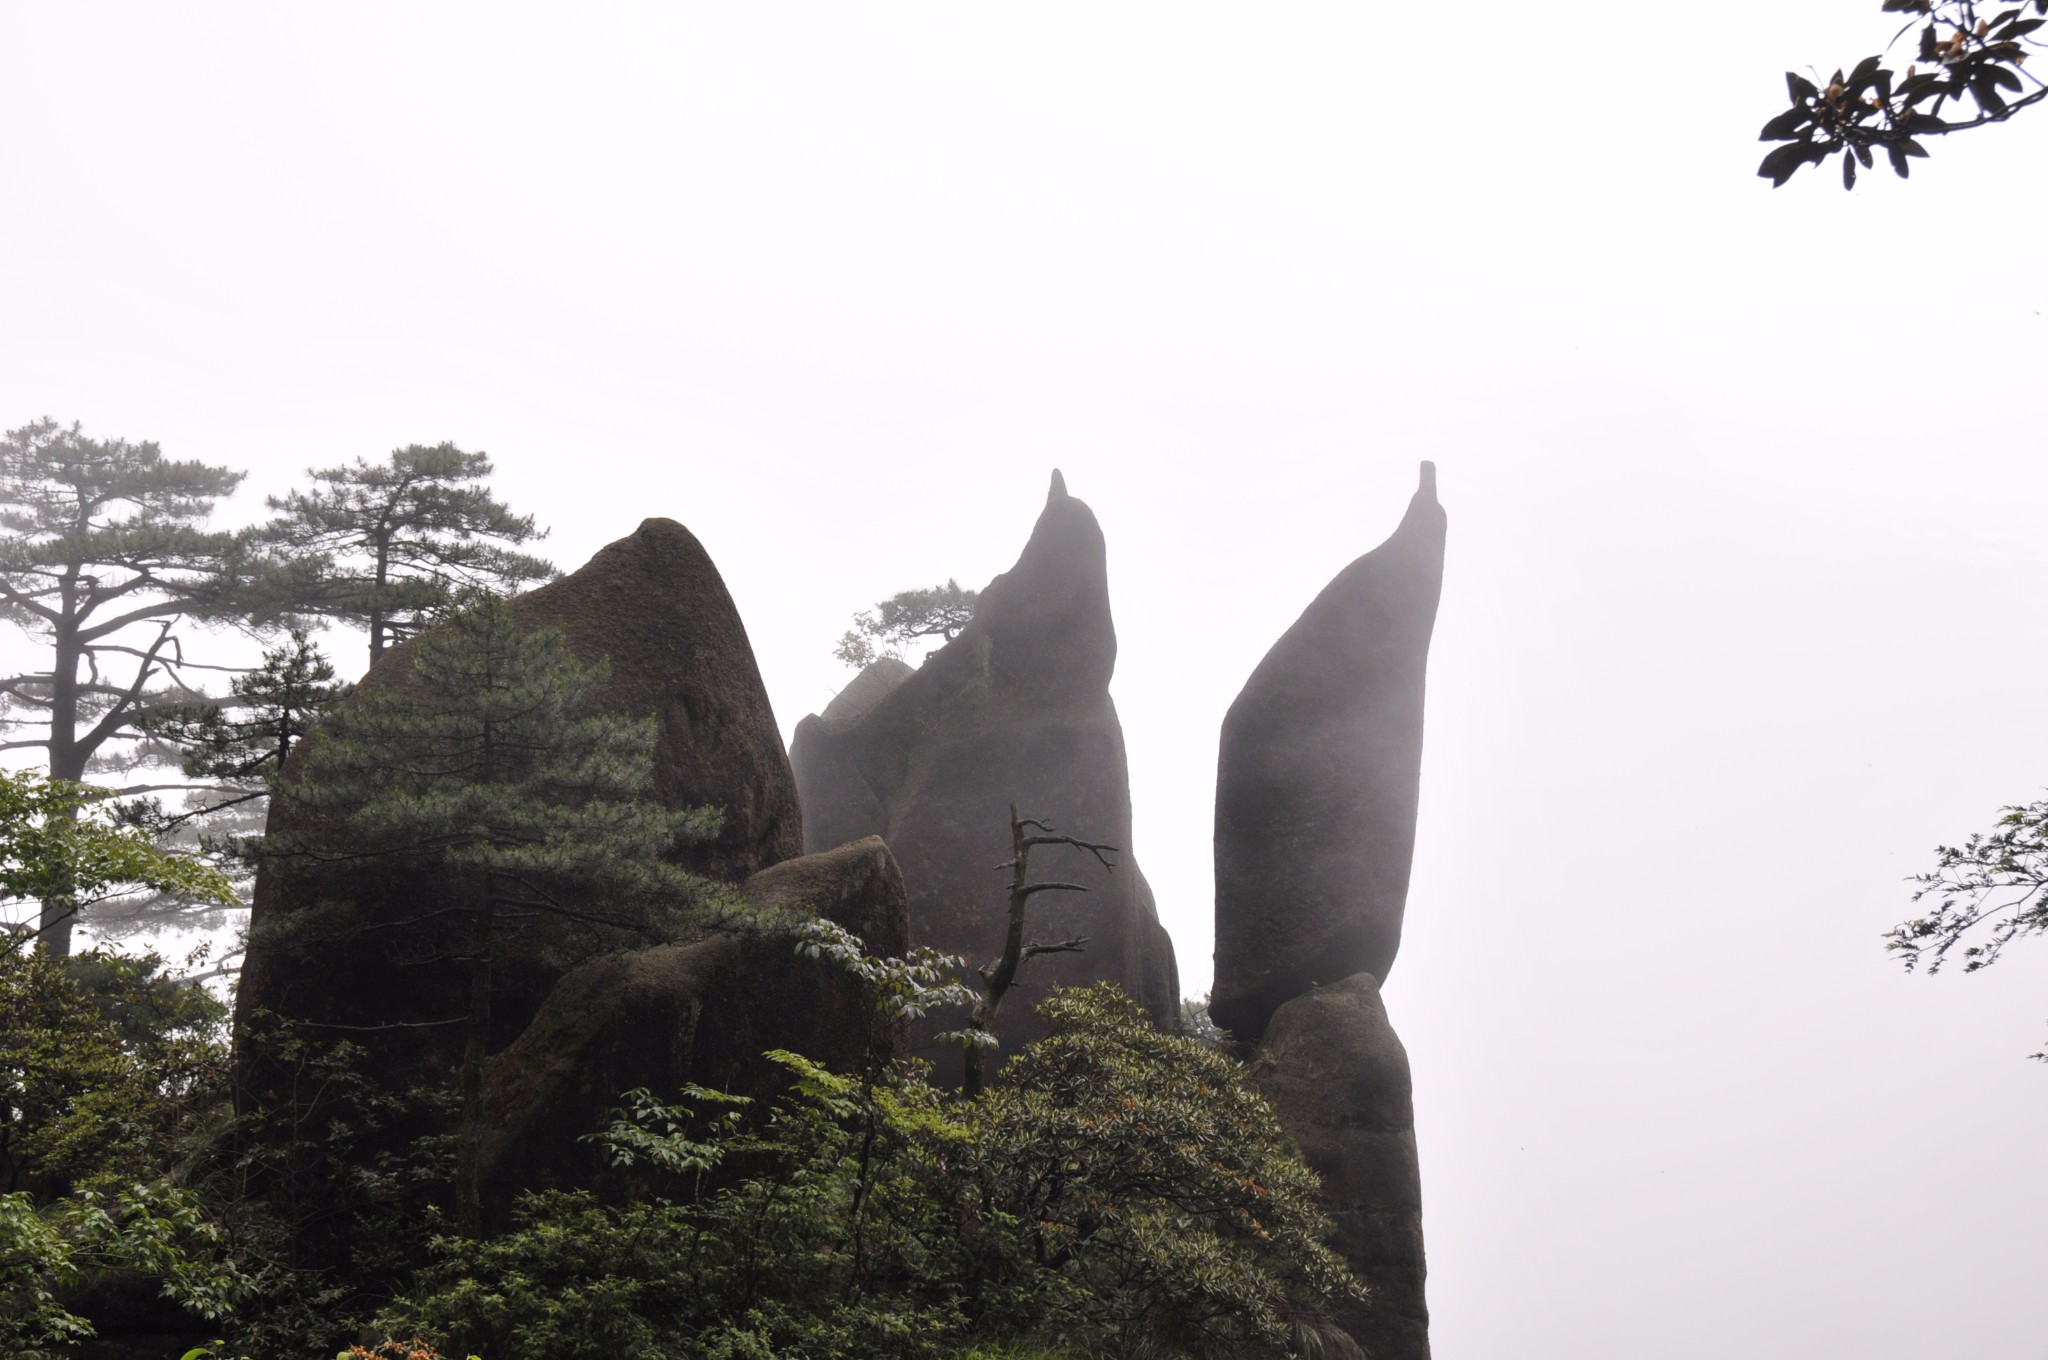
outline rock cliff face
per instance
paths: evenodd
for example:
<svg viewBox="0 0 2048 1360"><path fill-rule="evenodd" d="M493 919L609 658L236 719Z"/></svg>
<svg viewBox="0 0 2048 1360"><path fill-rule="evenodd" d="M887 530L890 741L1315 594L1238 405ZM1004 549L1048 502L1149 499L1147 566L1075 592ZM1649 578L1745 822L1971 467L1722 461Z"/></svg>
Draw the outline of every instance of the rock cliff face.
<svg viewBox="0 0 2048 1360"><path fill-rule="evenodd" d="M582 1137L605 1126L621 1092L644 1087L668 1099L687 1082L762 1099L782 1088L781 1072L760 1055L775 1048L799 1052L839 1071L854 1071L871 1056L886 1057L896 1040L855 978L827 961L798 957L788 936L771 932L731 935L598 957L563 976L519 1038L489 1062L485 1090L488 1130L483 1156L484 1202L501 1214L519 1191L547 1186L605 1186L620 1175ZM786 861L750 877L740 891L750 904L771 918L797 921L823 914L861 938L879 956L907 952L908 916L902 878L886 845L872 837L822 853Z"/></svg>
<svg viewBox="0 0 2048 1360"><path fill-rule="evenodd" d="M1252 1067L1252 1077L1323 1182L1324 1204L1338 1227L1334 1246L1374 1291L1369 1304L1340 1313L1339 1321L1371 1356L1387 1360L1426 1360L1429 1355L1419 1172L1414 1134L1410 1074L1405 1049L1390 1025L1374 977L1363 972L1326 987L1313 988L1276 1011Z"/></svg>
<svg viewBox="0 0 2048 1360"><path fill-rule="evenodd" d="M1033 958L998 1019L1004 1054L1036 1035L1033 1008L1051 987L1111 978L1163 1022L1178 1011L1178 978L1170 941L1158 921L1153 898L1130 850L1131 816L1123 733L1108 689L1116 655L1102 533L1091 510L1055 474L1048 501L1017 564L982 591L971 623L916 670L888 661L869 668L821 715L808 716L797 728L791 754L804 809L807 848L818 850L863 835L883 836L901 865L910 900L913 941L987 963L1002 947L1006 879L990 868L1009 857L1008 805L1077 836L1122 847L1114 873L1075 853L1040 851L1033 876L1084 883L1090 892L1037 894L1028 938L1045 942L1087 935L1087 952Z"/></svg>
<svg viewBox="0 0 2048 1360"><path fill-rule="evenodd" d="M513 612L523 626L559 628L582 661L609 659L612 674L602 702L613 712L658 722L654 794L668 807L719 806L726 816L716 841L687 847L682 862L709 877L733 883L803 851L795 783L744 627L717 570L693 534L670 519L648 519L635 533L607 546L576 573L513 600ZM304 907L285 876L264 872L257 879L249 952L236 1005L239 1024L263 1010L314 1026L314 1034L357 1037L365 1026L429 1026L380 1032L374 1055L377 1075L415 1078L450 1063L461 1042L459 1026L430 1027L449 1013L448 996L460 996L467 965L454 961L397 967L384 940L345 945L312 958L263 944L265 926ZM493 1009L493 1049L511 1041L530 1020L562 973L561 967L529 958L502 968ZM414 647L409 643L389 651L363 680L365 686L409 686ZM291 815L279 801L272 818Z"/></svg>
<svg viewBox="0 0 2048 1360"><path fill-rule="evenodd" d="M1216 814L1216 969L1211 1016L1253 1055L1254 1078L1323 1180L1325 1204L1338 1225L1337 1247L1373 1292L1372 1302L1340 1319L1378 1360L1427 1360L1429 1352L1419 1177L1407 1056L1387 1017L1378 992L1398 950L1416 833L1426 662L1441 587L1446 518L1436 499L1434 467L1424 462L1420 487L1392 537L1339 573L1262 660L1226 717L1221 737Z"/></svg>
<svg viewBox="0 0 2048 1360"><path fill-rule="evenodd" d="M1436 499L1433 464L1424 463L1421 485L1393 536L1340 572L1266 655L1225 717L1220 744L1215 841L1216 882L1214 1020L1243 1043L1256 1043L1275 1009L1315 984L1329 984L1363 971L1384 982L1398 949L1413 852L1418 804L1426 661L1441 587L1446 519Z"/></svg>
<svg viewBox="0 0 2048 1360"><path fill-rule="evenodd" d="M689 851L689 868L732 883L803 852L804 843L795 782L748 636L718 570L694 535L674 520L650 517L632 535L604 547L580 571L515 599L514 611L522 626L559 628L581 660L608 657L612 665L607 708L633 717L654 716L660 729L655 758L656 797L669 807L719 806L726 816L718 839ZM409 649L400 648L370 673L365 683L380 683L388 668L409 666Z"/></svg>

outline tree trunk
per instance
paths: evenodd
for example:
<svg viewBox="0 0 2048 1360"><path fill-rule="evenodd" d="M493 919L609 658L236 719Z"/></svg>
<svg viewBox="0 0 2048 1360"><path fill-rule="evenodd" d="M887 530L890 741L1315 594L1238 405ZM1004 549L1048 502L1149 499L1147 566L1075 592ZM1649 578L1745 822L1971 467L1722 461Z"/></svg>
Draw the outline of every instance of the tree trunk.
<svg viewBox="0 0 2048 1360"><path fill-rule="evenodd" d="M78 709L78 669L83 652L75 607L75 570L63 581L60 616L54 625L48 773L51 779L82 783L89 754L77 741ZM40 903L37 946L51 957L64 958L70 955L78 905L74 893L53 893ZM75 821L77 813L74 808L66 816Z"/></svg>
<svg viewBox="0 0 2048 1360"><path fill-rule="evenodd" d="M1087 891L1083 885L1068 883L1029 883L1029 850L1038 845L1063 845L1087 851L1107 869L1111 867L1107 856L1118 848L1055 833L1046 823L1021 817L1014 803L1009 806L1013 856L1006 866L1012 870L1005 944L1000 958L988 969L982 969L983 989L969 1019L969 1028L984 1035L991 1034L995 1017L1023 962L1041 953L1078 952L1088 943L1084 936L1054 944L1025 944L1024 929L1029 898L1040 891ZM971 1099L984 1089L986 1044L968 1044L963 1051L963 1093Z"/></svg>
<svg viewBox="0 0 2048 1360"><path fill-rule="evenodd" d="M461 1125L458 1141L456 1186L458 1229L472 1237L482 1234L481 1181L481 1145L484 1131L483 1080L491 1011L491 929L493 912L486 906L479 926L476 955L471 964L470 991L461 1075Z"/></svg>
<svg viewBox="0 0 2048 1360"><path fill-rule="evenodd" d="M376 541L375 569L369 623L370 664L374 667L385 649L386 611L386 592L388 573L389 542L388 535Z"/></svg>
<svg viewBox="0 0 2048 1360"><path fill-rule="evenodd" d="M974 1006L969 1028L988 1034L1003 998L1012 985L1022 960L1023 934L1028 897L1024 890L1028 874L1028 852L1024 827L1014 803L1010 806L1012 840L1011 881L1006 937L1002 953L992 970L985 974L982 995ZM971 1043L963 1051L963 1093L971 1099L985 1089L985 1046Z"/></svg>

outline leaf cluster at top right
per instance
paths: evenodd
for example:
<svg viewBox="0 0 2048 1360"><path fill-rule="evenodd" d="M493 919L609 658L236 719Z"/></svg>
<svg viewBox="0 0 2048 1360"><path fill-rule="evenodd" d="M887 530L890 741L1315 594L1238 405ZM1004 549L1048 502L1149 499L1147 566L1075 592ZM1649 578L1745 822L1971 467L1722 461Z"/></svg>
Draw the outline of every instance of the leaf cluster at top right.
<svg viewBox="0 0 2048 1360"><path fill-rule="evenodd" d="M2048 0L2028 0L1996 10L1965 0L1884 0L1883 10L1922 16L1899 30L1885 53L1864 58L1845 75L1839 68L1823 86L1794 72L1786 74L1790 106L1764 125L1759 140L1781 143L1762 160L1757 174L1782 187L1805 164L1819 165L1840 154L1844 189L1854 187L1859 167L1869 169L1881 149L1900 178L1908 176L1910 159L1929 154L1920 140L1999 122L2048 97L2048 85L2023 69L2030 49L2039 45L2029 36L2048 23ZM1884 64L1889 54L1917 31L1916 55L1902 74Z"/></svg>

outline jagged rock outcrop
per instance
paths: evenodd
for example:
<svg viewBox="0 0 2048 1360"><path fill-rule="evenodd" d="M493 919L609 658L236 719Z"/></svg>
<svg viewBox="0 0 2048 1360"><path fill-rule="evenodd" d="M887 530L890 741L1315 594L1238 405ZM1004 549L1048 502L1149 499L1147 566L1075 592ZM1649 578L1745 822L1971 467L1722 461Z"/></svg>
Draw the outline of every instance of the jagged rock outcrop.
<svg viewBox="0 0 2048 1360"><path fill-rule="evenodd" d="M1363 972L1328 986L1312 988L1274 1013L1252 1067L1252 1078L1322 1180L1325 1206L1337 1225L1334 1246L1373 1291L1369 1303L1340 1312L1339 1321L1375 1360L1427 1360L1429 1354L1420 1191L1408 1056L1390 1024L1374 977Z"/></svg>
<svg viewBox="0 0 2048 1360"><path fill-rule="evenodd" d="M745 629L715 566L697 539L676 521L655 518L600 551L579 571L513 600L514 615L524 627L557 627L586 664L608 658L611 678L601 700L609 711L657 721L654 796L669 808L715 805L725 813L717 839L683 848L680 862L715 879L734 883L803 851L795 783ZM306 906L287 876L262 871L256 884L251 943L237 1000L238 1028L245 1030L260 1010L310 1025L313 1035L336 1038L377 1034L368 1071L396 1089L446 1067L461 1046L461 1027L443 1023L466 984L467 964L453 960L396 967L386 938L325 948L316 956L268 945L270 924ZM564 970L542 957L508 960L495 971L492 1049L510 1042L525 1027ZM410 642L390 650L362 681L368 687L410 685L413 648ZM280 799L272 804L273 827L292 812ZM297 774L297 755L285 776Z"/></svg>
<svg viewBox="0 0 2048 1360"><path fill-rule="evenodd" d="M1384 982L1398 949L1413 852L1418 805L1426 660L1441 588L1446 519L1435 495L1434 466L1424 462L1420 486L1394 535L1340 572L1263 658L1225 717L1220 744L1215 834L1216 900L1214 1020L1244 1044L1256 1044L1274 1010L1311 987L1365 972Z"/></svg>
<svg viewBox="0 0 2048 1360"><path fill-rule="evenodd" d="M622 1092L643 1087L671 1099L686 1082L762 1099L781 1089L781 1071L760 1056L771 1048L795 1051L844 1072L890 1050L895 1038L856 979L832 962L798 956L788 935L772 932L727 935L599 957L563 976L524 1032L488 1065L485 1090L488 1132L483 1152L484 1202L500 1213L519 1191L547 1186L602 1186L618 1175L582 1136L604 1127ZM822 914L859 936L876 955L902 955L908 948L908 911L902 878L886 845L871 836L830 851L786 861L751 877L740 892L752 906L773 918L795 921Z"/></svg>
<svg viewBox="0 0 2048 1360"><path fill-rule="evenodd" d="M799 723L791 751L811 850L868 834L883 836L901 864L910 899L913 941L987 963L1001 948L1007 881L990 868L1009 857L1008 806L1090 840L1114 844L1125 850L1111 873L1078 854L1034 860L1034 874L1085 884L1090 892L1037 894L1029 937L1046 942L1087 935L1086 952L1033 958L998 1020L1005 1054L1037 1033L1032 1009L1051 987L1111 978L1163 1022L1178 1011L1178 978L1171 946L1132 853L1128 773L1122 730L1108 690L1116 655L1102 533L1090 508L1068 494L1057 471L1044 509L1016 565L985 588L967 628L914 671L888 661L869 668L824 712Z"/></svg>

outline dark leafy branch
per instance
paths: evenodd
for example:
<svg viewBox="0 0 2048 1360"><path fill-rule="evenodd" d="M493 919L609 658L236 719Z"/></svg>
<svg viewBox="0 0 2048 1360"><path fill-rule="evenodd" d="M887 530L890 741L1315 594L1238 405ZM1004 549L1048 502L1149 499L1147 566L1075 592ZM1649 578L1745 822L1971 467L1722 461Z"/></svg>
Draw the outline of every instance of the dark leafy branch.
<svg viewBox="0 0 2048 1360"><path fill-rule="evenodd" d="M1967 0L1884 0L1883 10L1922 17L1898 31L1891 48L1912 35L1914 57L1902 74L1886 64L1888 53L1866 57L1846 73L1838 69L1823 85L1793 72L1786 75L1790 106L1764 125L1759 140L1782 143L1765 156L1757 172L1778 188L1805 165L1819 165L1840 154L1844 189L1853 188L1859 168L1870 169L1881 151L1899 177L1908 177L1910 160L1929 155L1920 138L1945 135L2002 121L2048 97L2048 86L2023 69L2030 50L2041 45L2031 36L2048 21L2048 0L2029 0L1998 7Z"/></svg>
<svg viewBox="0 0 2048 1360"><path fill-rule="evenodd" d="M1936 974L1953 955L1964 959L1964 972L1974 972L1997 961L2006 946L2015 939L2048 932L2048 799L2023 806L2006 807L1992 831L1974 834L1961 846L1937 846L1935 869L1915 876L1914 902L1934 902L1930 914L1900 924L1886 934L1887 948L1900 954L1908 972L1923 967L1928 974ZM2048 1052L2032 1055L2048 1061Z"/></svg>

